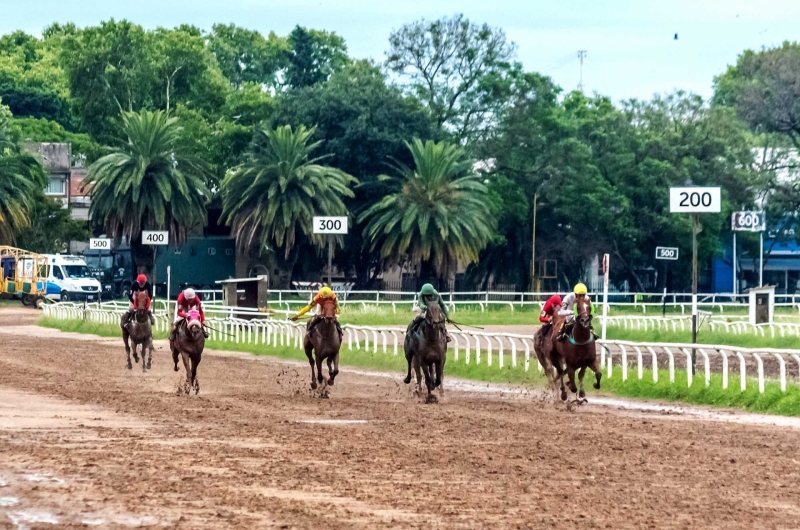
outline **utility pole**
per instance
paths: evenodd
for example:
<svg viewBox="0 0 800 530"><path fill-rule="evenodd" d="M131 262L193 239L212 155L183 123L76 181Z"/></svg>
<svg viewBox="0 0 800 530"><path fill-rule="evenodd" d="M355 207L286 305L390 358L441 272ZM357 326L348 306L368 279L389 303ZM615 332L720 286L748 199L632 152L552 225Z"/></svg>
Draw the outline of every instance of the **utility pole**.
<svg viewBox="0 0 800 530"><path fill-rule="evenodd" d="M692 265L692 344L697 344L697 338L698 314L697 299L698 269L697 256L697 235L701 230L700 223L697 215L695 213L692 217L692 248L693 252ZM695 373L696 359L696 350L692 348L692 365L691 370L693 374Z"/></svg>
<svg viewBox="0 0 800 530"><path fill-rule="evenodd" d="M578 56L580 60L580 80L577 88L581 93L584 90L583 79L582 75L584 59L587 54L587 50L578 50Z"/></svg>
<svg viewBox="0 0 800 530"><path fill-rule="evenodd" d="M534 197L533 206L533 219L532 242L532 248L531 271L531 292L535 292L536 288L535 281L535 256L536 234L536 225L537 203L538 193L535 193Z"/></svg>

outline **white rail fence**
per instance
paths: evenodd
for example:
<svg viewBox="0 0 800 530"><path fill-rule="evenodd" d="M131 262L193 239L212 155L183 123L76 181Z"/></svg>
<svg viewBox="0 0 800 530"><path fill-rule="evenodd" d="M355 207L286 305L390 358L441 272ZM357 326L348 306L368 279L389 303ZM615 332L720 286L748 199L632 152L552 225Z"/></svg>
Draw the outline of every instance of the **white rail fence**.
<svg viewBox="0 0 800 530"><path fill-rule="evenodd" d="M720 373L722 389L728 389L732 368L738 368L739 388L743 393L749 384L757 384L760 393L764 393L766 382L777 381L782 392L786 392L788 383L800 385L800 350L764 348L753 349L733 346L679 343L649 343L613 340L598 340L600 360L607 377L611 377L615 370L620 370L623 382L629 378L629 371L634 370L639 380L645 378L645 364L654 382L659 382L659 368L667 370L670 383L675 383L676 367L684 369L689 387L700 373L707 388L711 385L712 373ZM532 357L539 372L543 370L535 355L532 335L470 331L450 330L453 340L449 345L455 361L491 367L530 370ZM256 319L238 318L246 313L239 308L223 308L207 310L207 322L211 340L226 343L301 348L305 329L303 324L269 318L262 314ZM361 326L344 324L346 349L396 355L401 354L404 328ZM98 323L118 325L126 305L64 303L42 306L46 316L64 320L85 320ZM173 319L165 313L156 314L156 331L167 332ZM694 375L690 369L693 350L697 352L697 360L703 364ZM756 378L747 377L754 369ZM796 377L788 374L791 367Z"/></svg>
<svg viewBox="0 0 800 530"><path fill-rule="evenodd" d="M763 337L769 336L773 337L800 336L800 323L786 322L776 322L756 325L752 324L743 317L739 319L701 316L700 328L706 328L712 331L724 331L728 333L739 335L744 334L752 334ZM606 317L606 322L609 327L618 327L626 330L687 332L691 330L692 322L690 316L684 317L651 317L632 315ZM783 317L797 319L786 315L776 315L776 318ZM599 315L598 320L602 323L603 317Z"/></svg>

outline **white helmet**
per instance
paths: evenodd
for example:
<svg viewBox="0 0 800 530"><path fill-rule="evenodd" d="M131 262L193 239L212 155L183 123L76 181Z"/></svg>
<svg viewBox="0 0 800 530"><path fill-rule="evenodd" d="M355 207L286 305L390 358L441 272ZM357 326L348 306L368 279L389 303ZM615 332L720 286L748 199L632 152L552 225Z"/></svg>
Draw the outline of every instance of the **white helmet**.
<svg viewBox="0 0 800 530"><path fill-rule="evenodd" d="M184 295L187 300L192 300L196 298L196 294L195 292L192 288L188 288L184 291Z"/></svg>

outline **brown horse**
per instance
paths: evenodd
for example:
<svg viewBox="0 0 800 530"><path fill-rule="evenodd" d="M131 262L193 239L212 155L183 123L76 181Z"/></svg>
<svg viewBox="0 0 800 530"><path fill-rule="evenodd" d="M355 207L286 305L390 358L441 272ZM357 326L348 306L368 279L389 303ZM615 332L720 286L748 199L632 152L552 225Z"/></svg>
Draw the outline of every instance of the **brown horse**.
<svg viewBox="0 0 800 530"><path fill-rule="evenodd" d="M552 361L552 351L554 347L553 340L553 336L555 327L552 322L551 324L542 325L536 332L534 336L534 350L548 380L548 386L552 387L555 392L556 389L555 381L556 377Z"/></svg>
<svg viewBox="0 0 800 530"><path fill-rule="evenodd" d="M416 376L418 390L420 394L422 390L421 379L421 370L424 375L427 391L426 403L434 403L438 400L432 393L435 388L439 387L442 394L443 373L446 360L447 344L447 336L445 324L445 317L438 303L429 301L424 320L419 324L416 330L412 330L410 325L406 333L404 344L404 350L408 365L408 373L403 383L409 384L411 380L411 369L413 364Z"/></svg>
<svg viewBox="0 0 800 530"><path fill-rule="evenodd" d="M122 330L122 336L125 347L127 359L127 369L132 369L131 356L131 348L129 344L129 338L133 343L133 356L136 362L140 362L136 351L137 346L141 345L142 357L142 366L143 372L151 367L153 353L154 349L152 339L152 329L148 314L147 303L147 293L143 291L139 291L136 296L137 308L133 319L128 323L129 316L127 312L122 315L120 323Z"/></svg>
<svg viewBox="0 0 800 530"><path fill-rule="evenodd" d="M579 393L579 398L584 399L583 379L587 367L595 373L596 381L594 388L599 389L602 375L600 369L596 351L596 342L591 330L591 301L586 297L577 301L578 313L573 327L572 336L562 341L552 339L553 347L551 354L551 361L557 372L557 378L560 383L561 399L566 402L567 394L564 383L564 373L568 375L570 390L574 393ZM560 324L567 318L563 315L554 324L553 329L560 329ZM578 376L580 388L576 387L574 378L576 370L579 370ZM567 368L562 367L562 362Z"/></svg>
<svg viewBox="0 0 800 530"><path fill-rule="evenodd" d="M316 390L318 383L323 383L322 366L323 360L327 360L329 376L327 384L333 387L335 378L339 372L339 353L341 345L341 337L337 328L336 315L336 304L333 300L325 299L320 306L320 312L310 334L306 334L304 341L304 348L311 367L311 388ZM308 322L307 329L311 326L312 321Z"/></svg>
<svg viewBox="0 0 800 530"><path fill-rule="evenodd" d="M193 387L195 394L199 394L199 381L197 377L197 368L200 362L205 342L203 331L203 326L200 320L200 315L198 309L192 308L185 319L177 323L177 330L175 340L170 342L174 365L174 371L178 371L178 358L181 357L186 371L186 379L183 391L188 395Z"/></svg>

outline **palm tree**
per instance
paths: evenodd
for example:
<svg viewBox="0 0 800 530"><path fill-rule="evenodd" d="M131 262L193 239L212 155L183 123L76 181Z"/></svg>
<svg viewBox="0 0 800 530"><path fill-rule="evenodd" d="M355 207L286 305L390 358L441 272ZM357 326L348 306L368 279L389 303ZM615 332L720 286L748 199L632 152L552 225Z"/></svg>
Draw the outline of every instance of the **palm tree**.
<svg viewBox="0 0 800 530"><path fill-rule="evenodd" d="M30 222L30 213L33 208L36 198L42 194L47 182L46 176L41 166L35 158L21 151L12 139L8 127L8 122L4 118L2 112L4 107L0 106L0 244L13 244L19 231L29 226Z"/></svg>
<svg viewBox="0 0 800 530"><path fill-rule="evenodd" d="M318 164L323 157L311 158L310 154L321 142L308 143L317 128L308 129L301 125L295 130L287 125L271 129L260 129L246 162L222 181L221 189L223 200L223 220L232 227L241 250L246 250L258 243L261 248L268 247L270 242L283 249L290 277L297 255L295 251L299 238L306 236L319 245L323 242L320 236L313 236L313 216L344 216L347 210L341 198L355 196L349 187L358 180L339 169Z"/></svg>
<svg viewBox="0 0 800 530"><path fill-rule="evenodd" d="M183 245L190 230L205 225L207 220L206 205L210 195L207 185L209 174L206 165L190 154L181 140L181 131L176 118L170 118L162 111L152 112L145 110L138 112L122 112L121 145L91 165L84 186L90 190L91 198L90 214L94 220L102 220L108 233L118 239L126 235L138 267L147 273L153 267L154 252L140 243L141 230L169 230L171 244Z"/></svg>
<svg viewBox="0 0 800 530"><path fill-rule="evenodd" d="M379 247L382 258L390 263L398 263L407 258L417 269L418 274L429 274L430 269L435 270L437 277L442 278L455 271L459 264L467 265L478 260L478 254L494 236L496 223L490 204L486 186L472 170L472 163L460 147L445 141L438 143L415 139L408 145L415 164L414 170L401 164L397 166L399 175L395 178L383 175L378 179L391 184L395 191L367 209L359 217L359 222L368 222L363 234L373 250Z"/></svg>

